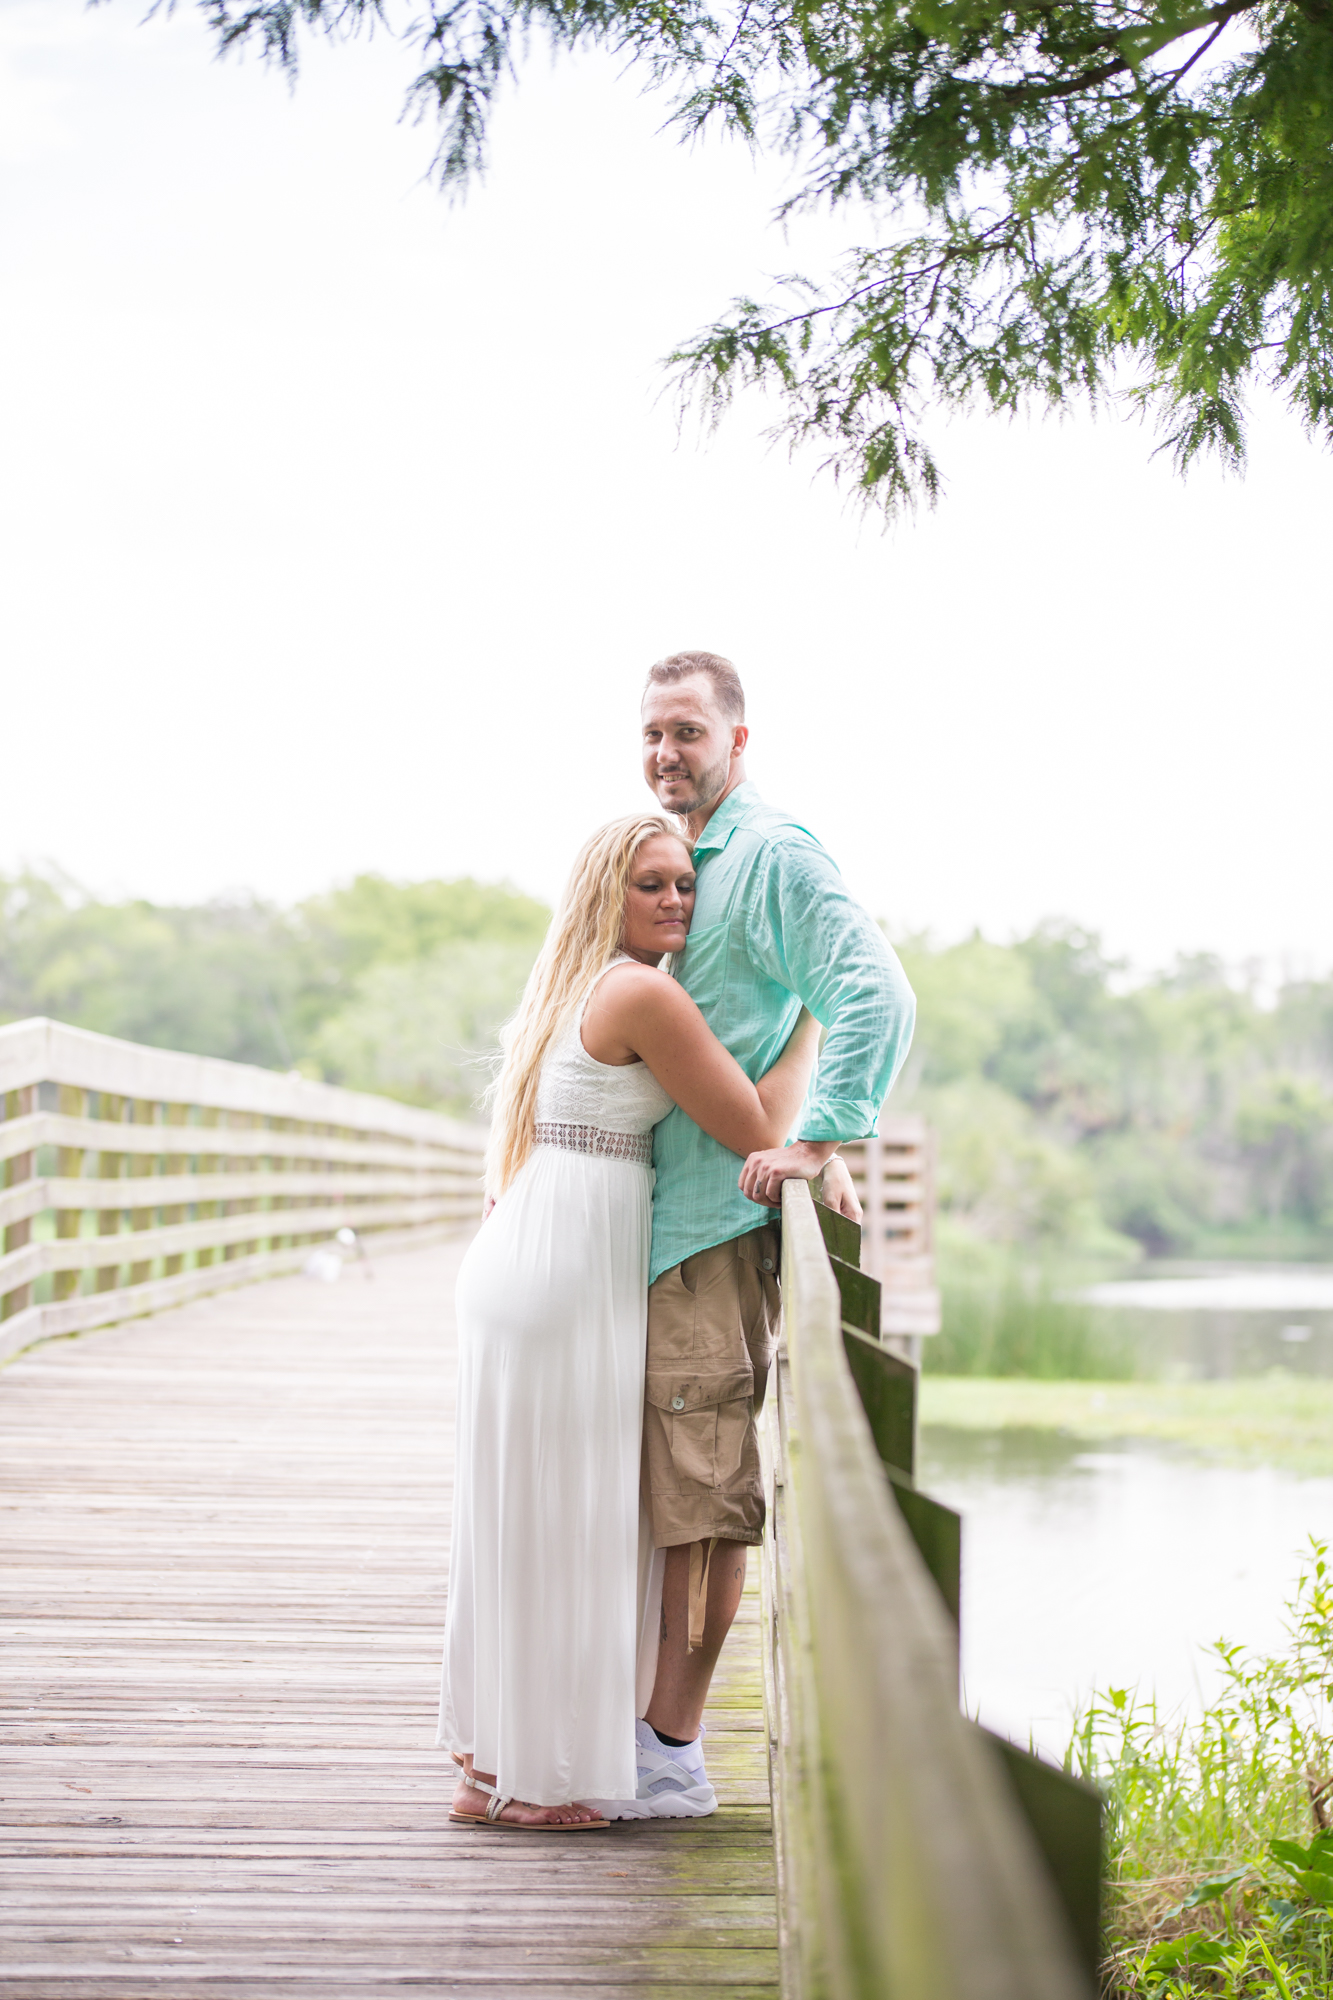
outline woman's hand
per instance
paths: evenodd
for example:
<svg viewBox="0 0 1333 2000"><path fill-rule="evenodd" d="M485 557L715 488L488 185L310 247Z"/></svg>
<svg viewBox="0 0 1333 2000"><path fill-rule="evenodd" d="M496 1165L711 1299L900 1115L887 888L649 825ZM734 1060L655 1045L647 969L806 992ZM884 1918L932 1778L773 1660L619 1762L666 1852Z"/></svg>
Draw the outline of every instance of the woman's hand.
<svg viewBox="0 0 1333 2000"><path fill-rule="evenodd" d="M823 1169L836 1142L798 1141L789 1146L751 1153L746 1160L739 1179L740 1189L747 1198L763 1206L780 1207L782 1182L790 1178L815 1179Z"/></svg>

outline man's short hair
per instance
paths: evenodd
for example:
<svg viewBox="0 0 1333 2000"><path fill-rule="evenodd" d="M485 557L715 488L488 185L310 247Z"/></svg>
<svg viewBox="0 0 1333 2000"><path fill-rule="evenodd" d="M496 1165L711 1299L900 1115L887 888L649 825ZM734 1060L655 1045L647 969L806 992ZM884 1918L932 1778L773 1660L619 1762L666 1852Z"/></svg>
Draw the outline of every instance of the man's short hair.
<svg viewBox="0 0 1333 2000"><path fill-rule="evenodd" d="M649 671L645 692L652 686L671 686L691 677L705 677L712 685L714 699L719 712L734 723L745 722L745 698L742 684L734 664L725 657L702 651L689 651L675 654L656 662Z"/></svg>

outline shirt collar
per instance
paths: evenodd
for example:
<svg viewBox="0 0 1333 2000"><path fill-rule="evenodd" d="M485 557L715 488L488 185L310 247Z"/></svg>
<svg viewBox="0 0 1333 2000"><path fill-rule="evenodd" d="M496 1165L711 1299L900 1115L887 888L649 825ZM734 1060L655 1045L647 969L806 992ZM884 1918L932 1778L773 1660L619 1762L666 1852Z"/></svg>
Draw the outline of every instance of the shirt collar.
<svg viewBox="0 0 1333 2000"><path fill-rule="evenodd" d="M731 791L712 815L694 845L695 858L724 848L736 827L743 821L747 813L762 803L753 783L746 781Z"/></svg>

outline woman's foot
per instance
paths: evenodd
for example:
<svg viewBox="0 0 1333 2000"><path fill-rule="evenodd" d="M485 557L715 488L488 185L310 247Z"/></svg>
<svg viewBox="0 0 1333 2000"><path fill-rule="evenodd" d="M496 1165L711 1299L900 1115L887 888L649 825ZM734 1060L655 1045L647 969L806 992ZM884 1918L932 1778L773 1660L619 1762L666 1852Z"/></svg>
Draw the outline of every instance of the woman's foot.
<svg viewBox="0 0 1333 2000"><path fill-rule="evenodd" d="M511 1798L491 1823L497 1820L520 1826L577 1825L598 1821L603 1815L586 1806L572 1802L564 1805L544 1807ZM453 1812L472 1817L484 1818L492 1795L474 1786L464 1776L457 1785L452 1802ZM485 1781L493 1785L493 1778Z"/></svg>

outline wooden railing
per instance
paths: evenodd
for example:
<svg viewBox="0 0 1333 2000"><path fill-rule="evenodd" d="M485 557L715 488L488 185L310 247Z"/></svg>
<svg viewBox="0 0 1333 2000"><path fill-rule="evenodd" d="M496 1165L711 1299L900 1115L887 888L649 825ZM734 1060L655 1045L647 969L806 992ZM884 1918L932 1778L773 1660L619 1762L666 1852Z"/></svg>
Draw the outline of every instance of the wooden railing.
<svg viewBox="0 0 1333 2000"><path fill-rule="evenodd" d="M0 1359L41 1338L114 1321L302 1265L313 1247L350 1228L368 1249L414 1243L467 1226L480 1215L483 1131L435 1113L260 1068L158 1050L38 1019L0 1027Z"/></svg>
<svg viewBox="0 0 1333 2000"><path fill-rule="evenodd" d="M771 1531L764 1548L765 1678L776 1829L784 2000L1089 2000L1099 1948L1100 1802L1089 1786L982 1731L958 1712L959 1517L915 1487L916 1369L881 1342L878 1284L858 1267L859 1231L817 1204L800 1180L783 1187L783 1345L763 1426Z"/></svg>

